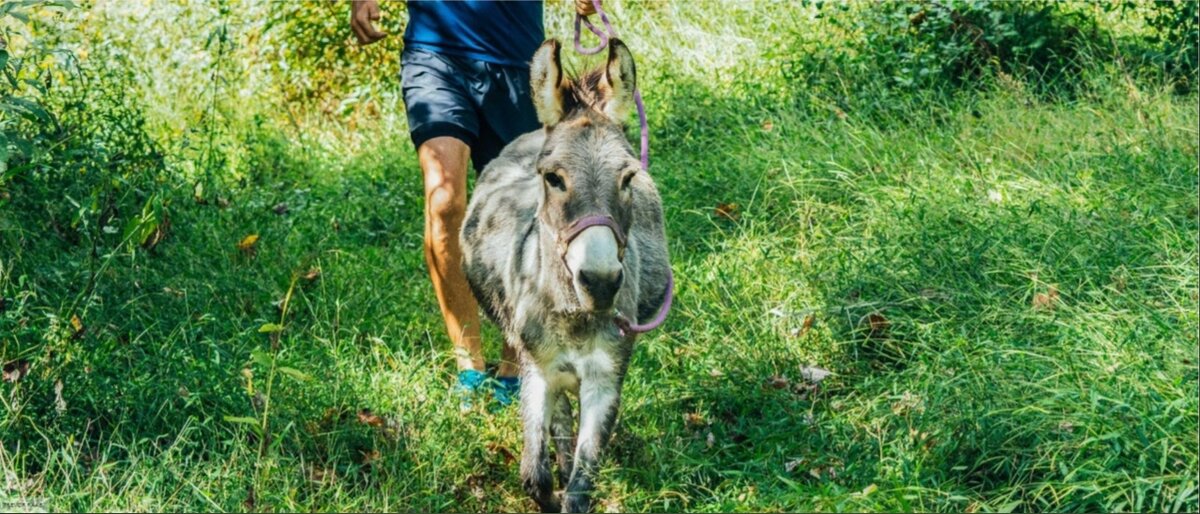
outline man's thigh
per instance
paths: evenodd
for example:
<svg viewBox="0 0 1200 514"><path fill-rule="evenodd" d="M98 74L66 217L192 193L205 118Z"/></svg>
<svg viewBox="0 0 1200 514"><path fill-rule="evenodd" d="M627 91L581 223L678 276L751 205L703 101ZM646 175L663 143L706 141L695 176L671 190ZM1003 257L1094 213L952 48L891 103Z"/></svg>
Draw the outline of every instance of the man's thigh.
<svg viewBox="0 0 1200 514"><path fill-rule="evenodd" d="M429 140L442 137L454 137L470 147L474 145L481 129L474 98L461 70L456 69L455 61L430 51L412 48L405 50L402 56L402 88L411 137L415 147L419 149Z"/></svg>

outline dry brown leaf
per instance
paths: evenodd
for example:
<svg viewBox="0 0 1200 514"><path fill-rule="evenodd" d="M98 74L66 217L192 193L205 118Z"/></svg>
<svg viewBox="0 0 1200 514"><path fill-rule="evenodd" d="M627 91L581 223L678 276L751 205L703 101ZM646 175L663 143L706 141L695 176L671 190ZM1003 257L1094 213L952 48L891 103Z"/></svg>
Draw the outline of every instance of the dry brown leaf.
<svg viewBox="0 0 1200 514"><path fill-rule="evenodd" d="M24 359L20 359L6 363L3 368L3 379L5 382L16 383L27 375L30 368L30 362Z"/></svg>
<svg viewBox="0 0 1200 514"><path fill-rule="evenodd" d="M516 461L516 457L512 451L506 447L496 442L489 442L486 447L489 452L493 454L497 454L503 457L505 464L511 464Z"/></svg>
<svg viewBox="0 0 1200 514"><path fill-rule="evenodd" d="M890 327L890 321L879 312L873 312L875 313L868 314L866 318L870 332L870 336L878 338L885 337Z"/></svg>
<svg viewBox="0 0 1200 514"><path fill-rule="evenodd" d="M316 280L321 276L321 272L320 268L316 267L312 267L301 277L308 282L312 282Z"/></svg>
<svg viewBox="0 0 1200 514"><path fill-rule="evenodd" d="M253 512L257 512L256 503L256 495L253 486L248 486L246 499L244 500L243 505L247 511Z"/></svg>
<svg viewBox="0 0 1200 514"><path fill-rule="evenodd" d="M380 459L382 454L377 450L371 449L373 450L363 450L359 451L361 459L360 464L365 465L371 464L371 463Z"/></svg>
<svg viewBox="0 0 1200 514"><path fill-rule="evenodd" d="M735 222L739 217L739 205L735 203L720 203L715 209L716 216L730 220Z"/></svg>
<svg viewBox="0 0 1200 514"><path fill-rule="evenodd" d="M358 413L358 418L359 422L373 427L383 427L385 424L385 419L375 414L369 409L361 409Z"/></svg>
<svg viewBox="0 0 1200 514"><path fill-rule="evenodd" d="M162 220L156 225L154 230L142 243L142 247L148 250L153 250L166 236L171 226L170 217L164 212Z"/></svg>
<svg viewBox="0 0 1200 514"><path fill-rule="evenodd" d="M763 120L761 127L764 132L770 132L773 130L774 126L772 121L770 120L765 120L764 122Z"/></svg>
<svg viewBox="0 0 1200 514"><path fill-rule="evenodd" d="M1033 297L1032 304L1035 309L1053 310L1058 302L1059 298L1058 292L1055 286L1051 285L1046 293L1038 293Z"/></svg>
<svg viewBox="0 0 1200 514"><path fill-rule="evenodd" d="M774 389L787 389L790 383L786 377L776 375L771 377L767 380L766 385Z"/></svg>
<svg viewBox="0 0 1200 514"><path fill-rule="evenodd" d="M239 250L247 254L253 254L259 239L259 234L249 234L240 240L237 246Z"/></svg>
<svg viewBox="0 0 1200 514"><path fill-rule="evenodd" d="M699 413L692 412L684 415L685 425L689 428L697 428L703 426L707 424L705 420L703 415Z"/></svg>
<svg viewBox="0 0 1200 514"><path fill-rule="evenodd" d="M71 316L70 323L73 331L72 336L73 339L77 339L82 336L86 329L77 315L74 314Z"/></svg>
<svg viewBox="0 0 1200 514"><path fill-rule="evenodd" d="M309 481L321 484L336 482L337 476L336 469L328 469L315 466L310 466L308 469L307 477Z"/></svg>
<svg viewBox="0 0 1200 514"><path fill-rule="evenodd" d="M804 319L801 327L799 331L796 335L796 337L801 337L805 335L812 327L815 321L815 314L808 314Z"/></svg>

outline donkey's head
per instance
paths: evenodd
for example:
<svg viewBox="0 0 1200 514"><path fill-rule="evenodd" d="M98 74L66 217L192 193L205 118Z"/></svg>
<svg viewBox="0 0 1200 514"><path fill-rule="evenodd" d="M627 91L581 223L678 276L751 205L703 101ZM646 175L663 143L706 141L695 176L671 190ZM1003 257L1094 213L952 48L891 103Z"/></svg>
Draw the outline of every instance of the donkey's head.
<svg viewBox="0 0 1200 514"><path fill-rule="evenodd" d="M605 311L613 307L615 296L623 281L624 236L632 221L632 182L642 168L625 136L622 126L634 104L633 95L636 83L635 64L628 49L619 39L610 39L608 58L604 66L576 78L565 77L560 62L560 44L555 40L547 40L534 55L531 65L532 95L539 119L545 128L547 138L535 165L544 191L538 214L542 223L556 235L558 242L556 250L571 279L573 288L581 306L586 310Z"/></svg>

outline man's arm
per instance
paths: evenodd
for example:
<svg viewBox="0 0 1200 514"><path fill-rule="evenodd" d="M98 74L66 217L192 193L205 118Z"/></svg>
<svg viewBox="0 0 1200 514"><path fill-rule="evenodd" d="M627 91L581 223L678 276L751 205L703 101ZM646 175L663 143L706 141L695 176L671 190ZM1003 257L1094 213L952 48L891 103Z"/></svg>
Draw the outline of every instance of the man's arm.
<svg viewBox="0 0 1200 514"><path fill-rule="evenodd" d="M351 7L350 25L360 45L368 45L386 37L386 33L376 30L371 22L381 20L381 11L377 0L352 0Z"/></svg>

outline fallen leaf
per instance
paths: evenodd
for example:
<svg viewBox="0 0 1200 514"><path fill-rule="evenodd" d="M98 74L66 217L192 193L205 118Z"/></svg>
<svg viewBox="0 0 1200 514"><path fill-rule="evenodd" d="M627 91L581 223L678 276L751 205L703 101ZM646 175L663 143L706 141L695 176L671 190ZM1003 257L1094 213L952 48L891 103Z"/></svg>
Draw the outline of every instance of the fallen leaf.
<svg viewBox="0 0 1200 514"><path fill-rule="evenodd" d="M486 447L489 452L493 454L497 454L503 457L505 464L511 464L516 461L516 457L512 451L499 443L489 442Z"/></svg>
<svg viewBox="0 0 1200 514"><path fill-rule="evenodd" d="M819 467L815 467L817 468L813 468L808 471L809 475L813 477L818 480L821 479L821 468Z"/></svg>
<svg viewBox="0 0 1200 514"><path fill-rule="evenodd" d="M801 458L802 459L796 459L788 460L784 465L786 472L791 473L799 466L804 463L805 459Z"/></svg>
<svg viewBox="0 0 1200 514"><path fill-rule="evenodd" d="M772 121L770 120L766 120L762 122L761 127L764 132L768 132L772 131L774 126Z"/></svg>
<svg viewBox="0 0 1200 514"><path fill-rule="evenodd" d="M709 370L709 375L714 378L724 377L724 373L718 369L714 369Z"/></svg>
<svg viewBox="0 0 1200 514"><path fill-rule="evenodd" d="M719 203L715 210L715 214L719 217L727 219L735 222L739 217L738 210L739 212L739 205L735 203Z"/></svg>
<svg viewBox="0 0 1200 514"><path fill-rule="evenodd" d="M10 363L4 365L4 381L15 383L29 374L29 360L21 359L10 361Z"/></svg>
<svg viewBox="0 0 1200 514"><path fill-rule="evenodd" d="M769 378L766 385L774 389L784 389L788 387L790 382L786 377L776 375Z"/></svg>
<svg viewBox="0 0 1200 514"><path fill-rule="evenodd" d="M237 246L237 248L241 251L249 255L254 253L259 238L259 234L250 234L241 239Z"/></svg>
<svg viewBox="0 0 1200 514"><path fill-rule="evenodd" d="M1055 286L1051 285L1046 293L1037 293L1033 298L1032 304L1035 309L1053 310L1055 308L1059 298L1058 292Z"/></svg>
<svg viewBox="0 0 1200 514"><path fill-rule="evenodd" d="M168 215L164 211L163 218L155 227L152 233L147 236L145 240L143 240L141 246L147 250L151 250L165 238L171 226L171 223Z"/></svg>
<svg viewBox="0 0 1200 514"><path fill-rule="evenodd" d="M308 469L307 478L309 481L321 484L331 483L337 479L337 474L336 469L328 469L315 466L310 466Z"/></svg>
<svg viewBox="0 0 1200 514"><path fill-rule="evenodd" d="M810 330L813 325L816 317L812 314L808 314L804 319L801 327L799 331L796 335L798 337L802 337Z"/></svg>
<svg viewBox="0 0 1200 514"><path fill-rule="evenodd" d="M55 398L55 410L60 415L65 412L67 406L62 396L63 387L64 387L63 383L60 379L55 382L54 388Z"/></svg>
<svg viewBox="0 0 1200 514"><path fill-rule="evenodd" d="M312 282L316 280L321 276L321 272L320 268L316 267L312 267L301 277L308 282Z"/></svg>
<svg viewBox="0 0 1200 514"><path fill-rule="evenodd" d="M876 338L886 337L888 329L890 328L890 321L879 312L867 314L866 319L870 332L869 336Z"/></svg>
<svg viewBox="0 0 1200 514"><path fill-rule="evenodd" d="M376 449L370 450L360 450L359 455L363 459L358 463L365 466L373 462L379 460L380 456L384 456Z"/></svg>
<svg viewBox="0 0 1200 514"><path fill-rule="evenodd" d="M70 323L73 330L72 337L73 339L77 339L82 336L85 331L85 328L80 319L77 315L73 314L70 319Z"/></svg>
<svg viewBox="0 0 1200 514"><path fill-rule="evenodd" d="M808 382L815 384L820 382L833 373L829 372L831 371L815 366L802 366L800 370L801 377Z"/></svg>
<svg viewBox="0 0 1200 514"><path fill-rule="evenodd" d="M697 428L706 425L705 420L702 414L693 412L684 415L685 425L689 428Z"/></svg>
<svg viewBox="0 0 1200 514"><path fill-rule="evenodd" d="M383 427L385 424L385 420L381 417L375 414L369 409L361 409L358 413L358 418L359 422L373 427Z"/></svg>

